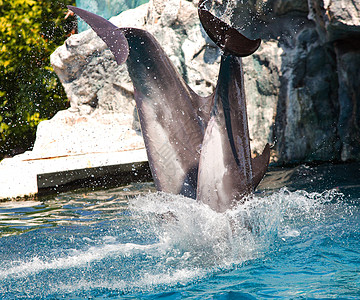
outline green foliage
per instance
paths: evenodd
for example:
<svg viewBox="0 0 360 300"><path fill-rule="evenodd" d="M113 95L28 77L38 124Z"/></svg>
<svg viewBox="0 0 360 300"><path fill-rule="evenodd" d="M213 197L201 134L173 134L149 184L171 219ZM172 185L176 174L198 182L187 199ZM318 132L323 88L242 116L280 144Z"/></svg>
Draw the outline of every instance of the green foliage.
<svg viewBox="0 0 360 300"><path fill-rule="evenodd" d="M17 149L24 150L31 149L35 138L36 127L40 121L51 117L59 110L65 108L67 100L61 84L50 65L50 55L66 38L74 28L74 17L65 19L68 4L74 5L76 0L65 0L61 1L53 0L0 0L0 159L6 155L11 155L13 151Z"/></svg>

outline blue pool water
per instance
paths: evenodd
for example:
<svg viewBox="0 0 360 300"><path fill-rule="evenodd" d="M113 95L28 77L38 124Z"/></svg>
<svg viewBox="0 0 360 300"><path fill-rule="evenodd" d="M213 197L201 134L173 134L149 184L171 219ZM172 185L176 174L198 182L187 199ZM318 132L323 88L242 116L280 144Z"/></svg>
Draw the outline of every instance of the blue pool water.
<svg viewBox="0 0 360 300"><path fill-rule="evenodd" d="M206 206L186 198L155 192L152 183L133 184L110 190L66 193L41 201L0 202L0 299L255 299L360 299L360 165L305 167L270 171L251 201L223 214L216 213Z"/></svg>

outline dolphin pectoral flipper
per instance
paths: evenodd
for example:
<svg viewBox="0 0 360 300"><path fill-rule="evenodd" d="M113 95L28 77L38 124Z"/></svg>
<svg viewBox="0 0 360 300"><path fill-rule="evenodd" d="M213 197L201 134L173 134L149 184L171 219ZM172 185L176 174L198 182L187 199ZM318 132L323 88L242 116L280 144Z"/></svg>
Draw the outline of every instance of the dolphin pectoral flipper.
<svg viewBox="0 0 360 300"><path fill-rule="evenodd" d="M252 159L252 163L253 181L253 185L254 189L256 188L261 181L265 174L267 170L269 164L270 154L270 145L267 143L261 155L258 156Z"/></svg>
<svg viewBox="0 0 360 300"><path fill-rule="evenodd" d="M201 97L191 90L179 74L162 48L153 36L145 30L133 28L118 28L107 20L84 10L73 7L68 7L88 23L100 37L106 42L119 64L126 61L128 69L134 88L134 94L147 153L151 170L157 190L177 194L181 194L192 198L196 197L198 167L200 156L200 150L206 126L209 119L212 97Z"/></svg>

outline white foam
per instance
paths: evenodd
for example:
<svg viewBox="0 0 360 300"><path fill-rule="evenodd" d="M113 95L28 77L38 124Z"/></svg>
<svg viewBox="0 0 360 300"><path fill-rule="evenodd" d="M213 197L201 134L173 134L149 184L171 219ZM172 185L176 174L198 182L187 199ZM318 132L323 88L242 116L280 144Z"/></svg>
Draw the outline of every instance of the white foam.
<svg viewBox="0 0 360 300"><path fill-rule="evenodd" d="M118 256L120 255L127 256L136 252L146 252L158 246L157 244L151 245L141 245L130 243L124 244L107 244L97 247L90 247L87 251L72 250L73 254L68 256L50 259L48 258L34 257L27 261L13 262L13 265L5 270L0 270L0 280L5 279L10 276L17 277L24 277L31 274L33 275L40 272L48 270L57 270L75 268L85 266L95 261L100 261L107 257Z"/></svg>
<svg viewBox="0 0 360 300"><path fill-rule="evenodd" d="M255 195L245 203L223 213L217 213L204 204L181 196L162 193L154 193L131 199L128 208L131 212L128 216L136 226L135 230L143 244L130 236L130 243L120 242L118 236L108 235L95 242L99 245L80 250L74 249L65 253L60 257L49 256L45 257L33 257L26 260L14 262L8 267L0 270L0 280L15 280L35 275L48 270L62 278L49 277L53 287L46 293L55 293L59 292L69 293L100 288L125 292L150 290L165 286L185 285L218 272L239 267L244 262L262 257L277 238L288 239L297 238L303 234L304 225L313 224L318 226L319 221L326 220L329 208L334 213L334 202L339 201L342 195L334 191L327 191L323 193L309 193L302 191L291 192L286 188L268 195ZM76 274L88 274L77 278L69 277L73 269L78 269ZM114 263L120 270L109 270ZM152 236L144 242L141 237ZM117 230L122 230L120 226Z"/></svg>

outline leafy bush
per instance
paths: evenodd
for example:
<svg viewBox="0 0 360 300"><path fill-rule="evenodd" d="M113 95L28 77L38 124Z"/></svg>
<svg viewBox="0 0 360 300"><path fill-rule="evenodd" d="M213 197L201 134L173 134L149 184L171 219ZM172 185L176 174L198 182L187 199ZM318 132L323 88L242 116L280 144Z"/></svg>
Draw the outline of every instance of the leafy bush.
<svg viewBox="0 0 360 300"><path fill-rule="evenodd" d="M61 1L53 0L10 0L4 1L0 0L0 159L15 152L31 149L35 138L36 127L40 121L52 117L57 111L66 107L67 100L62 85L53 71L50 64L50 55L57 47L61 45L74 28L74 17L65 19L68 4L74 5L76 0L65 0Z"/></svg>

